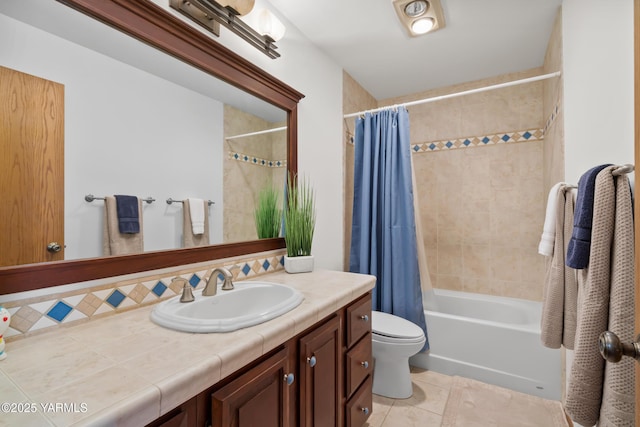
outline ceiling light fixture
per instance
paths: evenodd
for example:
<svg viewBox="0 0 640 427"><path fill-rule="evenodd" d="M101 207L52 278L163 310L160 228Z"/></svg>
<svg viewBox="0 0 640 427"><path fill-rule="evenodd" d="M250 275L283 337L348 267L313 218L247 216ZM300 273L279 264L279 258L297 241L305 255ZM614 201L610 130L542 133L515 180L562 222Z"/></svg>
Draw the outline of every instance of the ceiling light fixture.
<svg viewBox="0 0 640 427"><path fill-rule="evenodd" d="M424 34L430 31L435 26L435 21L431 18L427 17L427 18L418 19L412 22L410 27L412 32L416 34Z"/></svg>
<svg viewBox="0 0 640 427"><path fill-rule="evenodd" d="M421 0L415 0L406 4L404 8L404 13L409 17L413 18L418 17L424 14L428 10L428 5L427 1Z"/></svg>
<svg viewBox="0 0 640 427"><path fill-rule="evenodd" d="M393 0L394 7L401 22L406 29L410 36L414 37L443 28L445 25L444 16L440 2L440 0Z"/></svg>
<svg viewBox="0 0 640 427"><path fill-rule="evenodd" d="M223 1L224 5L212 0L169 0L170 6L200 25L216 36L220 36L220 25L224 26L256 48L271 58L281 57L274 43L276 39L273 35L281 37L284 33L284 25L272 15L268 20L270 29L263 35L238 18L242 14L232 6L237 3L243 14L248 13L253 7L253 1Z"/></svg>

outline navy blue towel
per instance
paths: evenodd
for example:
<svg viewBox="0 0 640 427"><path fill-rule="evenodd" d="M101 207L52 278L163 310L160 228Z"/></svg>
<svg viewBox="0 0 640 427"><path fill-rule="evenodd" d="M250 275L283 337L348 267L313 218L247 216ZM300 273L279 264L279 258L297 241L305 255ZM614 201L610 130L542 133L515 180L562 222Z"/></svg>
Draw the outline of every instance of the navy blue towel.
<svg viewBox="0 0 640 427"><path fill-rule="evenodd" d="M611 164L605 164L594 167L583 174L579 180L578 187L578 193L576 201L574 219L574 226L571 239L570 239L567 250L566 265L575 269L583 269L587 267L589 263L589 259L592 229L595 183L596 178L599 172Z"/></svg>
<svg viewBox="0 0 640 427"><path fill-rule="evenodd" d="M119 232L125 234L135 234L140 232L139 211L139 205L138 198L134 196L120 195L115 195L116 203L116 208L118 220Z"/></svg>

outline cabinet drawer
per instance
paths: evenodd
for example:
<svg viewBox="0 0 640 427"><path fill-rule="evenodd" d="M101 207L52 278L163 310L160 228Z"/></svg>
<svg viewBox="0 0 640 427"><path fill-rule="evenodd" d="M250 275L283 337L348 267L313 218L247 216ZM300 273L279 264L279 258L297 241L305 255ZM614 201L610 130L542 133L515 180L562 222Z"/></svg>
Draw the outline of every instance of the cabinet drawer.
<svg viewBox="0 0 640 427"><path fill-rule="evenodd" d="M347 399L354 392L367 376L371 374L372 370L372 347L371 334L367 333L362 340L357 343L346 355L346 392Z"/></svg>
<svg viewBox="0 0 640 427"><path fill-rule="evenodd" d="M361 388L357 392L352 399L347 402L346 409L346 427L361 427L370 415L372 408L372 379L370 375Z"/></svg>
<svg viewBox="0 0 640 427"><path fill-rule="evenodd" d="M349 348L368 332L371 331L371 294L367 294L367 296L356 302L347 308L347 348Z"/></svg>

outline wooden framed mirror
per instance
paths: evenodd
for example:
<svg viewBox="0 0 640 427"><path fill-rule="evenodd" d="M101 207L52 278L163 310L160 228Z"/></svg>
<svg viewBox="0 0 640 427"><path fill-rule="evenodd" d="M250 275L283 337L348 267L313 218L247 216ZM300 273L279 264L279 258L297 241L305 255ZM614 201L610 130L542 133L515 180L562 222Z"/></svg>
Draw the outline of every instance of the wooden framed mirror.
<svg viewBox="0 0 640 427"><path fill-rule="evenodd" d="M218 43L149 0L55 0L120 31L190 65L232 85L285 111L287 116L287 169L294 174L297 170L297 105L303 95ZM139 272L194 263L264 251L284 248L284 239L278 238L229 243L186 249L161 250L133 255L80 259L5 267L0 268L0 295Z"/></svg>

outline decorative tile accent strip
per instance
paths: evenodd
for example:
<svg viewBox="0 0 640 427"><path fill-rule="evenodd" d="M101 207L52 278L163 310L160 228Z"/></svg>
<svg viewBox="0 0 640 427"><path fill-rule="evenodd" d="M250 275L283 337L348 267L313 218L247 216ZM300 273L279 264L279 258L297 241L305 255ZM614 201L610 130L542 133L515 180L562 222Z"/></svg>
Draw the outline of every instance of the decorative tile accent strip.
<svg viewBox="0 0 640 427"><path fill-rule="evenodd" d="M279 168L286 167L286 160L276 160L265 159L247 154L236 152L229 151L229 158L232 160L240 161L253 164L259 166L273 168Z"/></svg>
<svg viewBox="0 0 640 427"><path fill-rule="evenodd" d="M412 152L417 153L448 150L462 148L468 148L501 144L514 143L536 141L542 140L544 137L543 129L527 129L529 130L507 132L480 136L466 137L455 139L434 141L412 144Z"/></svg>
<svg viewBox="0 0 640 427"><path fill-rule="evenodd" d="M3 305L12 315L10 326L3 336L11 341L38 331L89 319L94 316L102 316L155 303L178 295L183 291L180 283L173 280L178 277L186 279L193 288L204 287L210 273L215 267L227 267L233 274L235 279L240 280L283 269L285 249L232 260L216 261L204 267L199 267L198 271L179 270L160 276L156 274L121 282L116 282L45 297L32 298L8 302Z"/></svg>
<svg viewBox="0 0 640 427"><path fill-rule="evenodd" d="M548 131L548 129L552 126L556 119L559 113L560 109L560 99L558 99L556 103L545 124L544 130L544 134L546 135Z"/></svg>
<svg viewBox="0 0 640 427"><path fill-rule="evenodd" d="M436 141L430 141L411 144L412 150L414 154L426 152L449 150L453 149L486 146L500 144L526 142L538 141L544 139L544 132L542 128L532 129L487 135L463 137L461 138ZM354 145L354 138L350 137L348 140L350 144Z"/></svg>

